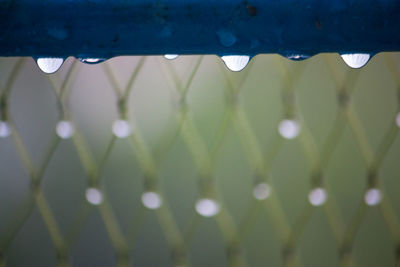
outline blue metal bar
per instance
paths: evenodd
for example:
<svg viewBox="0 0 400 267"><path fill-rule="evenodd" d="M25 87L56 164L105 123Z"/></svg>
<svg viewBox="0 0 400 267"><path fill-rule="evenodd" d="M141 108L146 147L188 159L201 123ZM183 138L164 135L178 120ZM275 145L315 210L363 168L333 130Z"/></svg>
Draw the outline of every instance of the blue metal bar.
<svg viewBox="0 0 400 267"><path fill-rule="evenodd" d="M295 55L308 56L323 52L354 53L366 53L373 54L383 51L400 51L400 1L396 0L201 0L37 0L0 0L0 56L66 57L73 56L84 58L107 58L120 55L187 54L252 55L263 53L278 53L286 56Z"/></svg>

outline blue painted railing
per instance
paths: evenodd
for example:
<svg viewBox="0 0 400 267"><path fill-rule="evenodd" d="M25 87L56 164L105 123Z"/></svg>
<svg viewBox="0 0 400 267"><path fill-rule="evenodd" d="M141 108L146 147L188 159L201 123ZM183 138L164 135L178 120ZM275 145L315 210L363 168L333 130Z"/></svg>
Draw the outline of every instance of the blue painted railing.
<svg viewBox="0 0 400 267"><path fill-rule="evenodd" d="M53 0L0 0L0 56L66 57L71 56L82 58L107 58L120 55L185 54L251 55L262 53L277 53L287 56L295 55L299 58L316 54L321 52L362 53L374 54L383 51L400 51L400 1L396 0L209 0Z"/></svg>

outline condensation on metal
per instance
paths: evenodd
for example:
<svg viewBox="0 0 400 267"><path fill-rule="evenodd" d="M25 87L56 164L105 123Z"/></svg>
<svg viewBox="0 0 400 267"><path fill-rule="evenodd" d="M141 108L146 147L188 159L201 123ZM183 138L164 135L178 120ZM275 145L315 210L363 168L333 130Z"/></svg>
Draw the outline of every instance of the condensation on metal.
<svg viewBox="0 0 400 267"><path fill-rule="evenodd" d="M262 53L278 53L284 56L298 55L304 58L323 52L336 52L341 54L358 53L374 54L383 51L400 51L400 0L355 0L351 1L339 0L332 1L310 0L217 0L140 0L68 0L39 1L35 0L0 0L0 56L68 57L73 56L80 58L108 58L121 55L206 54L231 55L254 55Z"/></svg>

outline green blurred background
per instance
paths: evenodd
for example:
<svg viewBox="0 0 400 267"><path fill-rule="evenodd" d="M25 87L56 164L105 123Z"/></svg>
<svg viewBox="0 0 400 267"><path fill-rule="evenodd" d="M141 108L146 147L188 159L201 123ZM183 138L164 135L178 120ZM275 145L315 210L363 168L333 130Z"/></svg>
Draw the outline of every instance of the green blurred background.
<svg viewBox="0 0 400 267"><path fill-rule="evenodd" d="M322 54L305 61L295 62L276 55L257 55L241 73L229 72L217 56L182 56L172 62L160 57L118 57L96 65L86 65L69 57L58 73L51 75L42 74L31 58L0 58L1 117L11 125L11 137L0 138L0 266L51 266L62 265L83 266L337 266L400 266L400 139L396 118L399 111L400 69L400 53L387 53L374 56L367 66L359 70L351 70L336 54ZM196 214L195 201L203 197L216 198L222 210L214 217L206 218ZM288 141L279 135L278 124L286 118L295 118L301 125L300 135ZM149 190L158 191L164 201L160 209L153 210L146 209L141 202L142 193ZM111 130L114 121L122 116L133 126L130 138L115 138ZM65 117L75 125L76 131L72 139L59 139L55 131L56 124ZM307 195L315 187L324 187L329 195L325 204L318 207L311 206ZM100 206L91 205L84 199L87 187L99 187L105 199ZM375 206L366 206L363 196L369 187L380 188L383 201ZM271 185L271 194L266 200L258 200L253 197L253 188L259 181ZM60 103L58 96L62 90L63 96Z"/></svg>

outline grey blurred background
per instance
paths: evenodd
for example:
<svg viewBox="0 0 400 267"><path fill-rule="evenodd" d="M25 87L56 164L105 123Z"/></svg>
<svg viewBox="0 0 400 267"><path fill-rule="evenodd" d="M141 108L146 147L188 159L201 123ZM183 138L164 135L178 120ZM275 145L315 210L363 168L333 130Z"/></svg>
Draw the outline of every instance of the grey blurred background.
<svg viewBox="0 0 400 267"><path fill-rule="evenodd" d="M182 56L170 62L162 57L118 57L97 65L87 65L69 57L58 73L51 75L43 74L31 58L0 58L1 117L10 126L11 136L0 138L0 264L7 266L116 266L386 266L400 266L400 140L396 118L399 111L400 53L387 53L374 56L367 66L359 70L351 70L336 54L322 54L305 61L295 62L276 55L257 55L241 73L229 72L217 56ZM214 199L220 204L220 212L212 217L203 217L195 211L196 200L204 197ZM278 129L280 121L293 118L300 126L299 136L289 140L280 136ZM131 124L132 132L128 138L116 138L112 131L113 122L121 117ZM162 199L161 207L154 210L144 207L140 196L147 191L156 191ZM74 136L67 139L58 138L55 131L57 123L65 118L75 126ZM327 201L317 208L309 203L309 192L316 187L326 189ZM365 194L369 188L379 188L382 198L378 205L370 206L365 203ZM270 185L270 195L264 200L254 199L253 189L259 182ZM86 188L97 188L103 198L100 205L89 204L85 196ZM61 103L58 97L62 90Z"/></svg>

